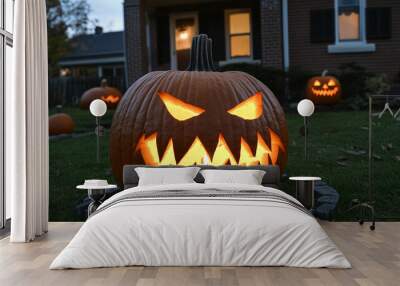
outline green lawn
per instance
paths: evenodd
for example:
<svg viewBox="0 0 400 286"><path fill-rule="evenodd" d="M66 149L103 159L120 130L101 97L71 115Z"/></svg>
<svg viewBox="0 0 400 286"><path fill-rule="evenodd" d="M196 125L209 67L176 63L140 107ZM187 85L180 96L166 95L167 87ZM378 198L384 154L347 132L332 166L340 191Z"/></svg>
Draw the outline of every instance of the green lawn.
<svg viewBox="0 0 400 286"><path fill-rule="evenodd" d="M309 140L310 144L310 160L305 162L303 156L303 138L299 131L303 123L302 119L295 113L288 113L287 117L289 129L289 159L286 171L289 176L302 175L315 175L320 176L328 183L339 191L341 198L336 219L341 220L348 220L353 218L352 214L342 212L347 208L351 199L358 197L367 198L368 161L367 154L355 155L361 150L367 151L368 139L368 118L366 110L359 112L316 112L313 116L310 124L311 132ZM94 134L84 134L94 130L94 119L88 112L73 108L66 108L62 111L70 114L76 122L77 137L58 138L50 141L50 221L70 221L79 220L75 208L79 201L86 196L85 191L76 191L74 187L88 178L105 178L113 182L108 156L108 131L102 139L101 151L102 163L96 165L96 139ZM381 219L400 219L400 180L398 176L400 167L400 121L395 121L391 118L387 117L380 120L376 119L374 126L374 153L377 158L374 162L374 188L376 192L377 217ZM290 193L294 193L294 185L286 180L283 185L284 190ZM110 127L113 112L109 112L102 122L104 126Z"/></svg>
<svg viewBox="0 0 400 286"><path fill-rule="evenodd" d="M310 151L311 157L309 162L305 162L303 158L303 138L298 131L303 122L297 114L288 114L288 120L290 140L289 147L289 160L287 170L288 175L316 175L321 177L332 186L339 191L341 198L336 219L343 220L353 218L352 214L344 213L351 199L359 197L367 200L368 186L368 128L368 115L366 111L360 112L317 112L312 118L310 140L311 144ZM399 176L400 160L400 136L399 132L400 122L384 116L381 120L375 119L373 127L374 133L374 154L376 158L373 169L374 179L374 188L376 195L377 216L381 219L400 219L400 180ZM355 151L365 151L365 155L354 155ZM293 187L290 183L286 183L287 188L293 192Z"/></svg>
<svg viewBox="0 0 400 286"><path fill-rule="evenodd" d="M58 111L54 108L49 110L50 115L60 112L69 114L73 119L76 125L75 128L74 133L84 133L89 132L94 130L95 126L95 118L90 114L89 110L84 110L77 108L66 107ZM109 109L101 120L102 125L108 128L111 126L112 118L114 111Z"/></svg>
<svg viewBox="0 0 400 286"><path fill-rule="evenodd" d="M76 123L75 131L76 137L64 137L50 140L49 148L50 174L50 221L76 221L80 220L76 212L75 207L87 193L83 190L78 191L74 187L80 184L86 179L95 178L107 179L109 182L113 182L113 178L109 162L108 153L109 134L106 130L104 137L101 137L101 163L97 165L96 158L96 137L94 133L95 123L94 117L90 115L89 111L81 110L77 108L63 108L61 111L70 115ZM113 111L108 111L101 121L102 125L108 128L111 126ZM50 110L50 114L55 113L55 110Z"/></svg>

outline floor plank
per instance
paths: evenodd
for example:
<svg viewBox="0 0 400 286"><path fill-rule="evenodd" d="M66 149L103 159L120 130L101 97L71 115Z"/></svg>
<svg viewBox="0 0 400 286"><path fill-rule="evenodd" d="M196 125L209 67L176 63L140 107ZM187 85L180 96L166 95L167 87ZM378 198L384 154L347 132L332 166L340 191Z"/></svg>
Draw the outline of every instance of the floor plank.
<svg viewBox="0 0 400 286"><path fill-rule="evenodd" d="M279 267L127 267L98 269L49 271L48 267L57 254L61 251L80 228L82 223L50 223L49 233L29 244L10 244L8 238L0 240L0 285L4 286L31 285L56 285L61 286L82 285L86 286L97 285L173 286L189 285L194 286L215 286L219 285L236 286L296 285L303 286L335 285L362 286L385 286L398 285L398 273L400 273L400 222L386 222L377 224L377 229L373 232L369 230L367 225L363 226L350 222L321 222L324 229L352 263L353 268L348 270L336 269L314 269Z"/></svg>

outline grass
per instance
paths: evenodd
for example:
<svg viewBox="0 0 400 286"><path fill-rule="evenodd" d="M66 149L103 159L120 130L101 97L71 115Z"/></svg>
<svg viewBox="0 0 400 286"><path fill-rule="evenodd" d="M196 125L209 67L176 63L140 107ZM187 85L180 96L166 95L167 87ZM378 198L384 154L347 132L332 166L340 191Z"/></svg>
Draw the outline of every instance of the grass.
<svg viewBox="0 0 400 286"><path fill-rule="evenodd" d="M62 137L50 140L49 149L50 172L49 209L50 221L77 221L81 220L75 208L83 198L87 196L86 190L76 190L75 187L80 184L86 179L95 178L107 179L110 183L114 182L109 163L108 152L109 133L106 131L103 137L101 137L100 152L101 163L97 165L96 158L96 137L94 133L95 123L94 117L90 115L89 111L83 110L76 108L63 108L62 112L69 114L74 120L76 125L75 129L76 137ZM101 124L107 128L111 126L113 111L108 111L106 115L101 119ZM50 110L50 114L55 113L55 110Z"/></svg>
<svg viewBox="0 0 400 286"><path fill-rule="evenodd" d="M79 108L65 107L58 111L54 108L49 110L49 115L51 115L60 112L69 114L73 119L76 125L73 133L84 133L93 131L95 127L95 118L90 114L89 110L83 110ZM109 109L101 120L101 125L108 129L111 126L112 118L114 111Z"/></svg>
<svg viewBox="0 0 400 286"><path fill-rule="evenodd" d="M299 129L302 125L301 120L297 114L288 114L288 122L290 139L289 148L289 158L287 170L288 175L313 175L319 176L330 185L337 189L341 197L336 219L345 220L353 218L353 214L343 213L353 198L368 199L368 116L366 111L360 112L317 112L312 118L310 140L310 161L305 163L303 152L303 138L300 134ZM376 158L373 163L373 189L375 193L377 216L381 219L400 219L400 180L398 176L400 165L400 141L399 130L400 122L384 116L381 120L375 119L373 126L374 137L373 152ZM293 193L294 186L288 182L284 185ZM356 155L355 151L365 151L364 155Z"/></svg>
<svg viewBox="0 0 400 286"><path fill-rule="evenodd" d="M368 141L368 118L366 110L358 112L316 112L311 119L310 126L309 148L310 160L305 163L303 147L304 138L299 131L303 124L302 119L295 113L288 113L287 118L289 130L289 159L286 171L288 176L307 175L319 176L339 191L341 196L336 220L351 220L355 216L344 212L352 198L367 199L368 187L368 159L367 155ZM107 131L102 139L101 152L101 164L96 164L96 139L94 134L83 134L94 131L94 119L87 111L83 111L76 108L67 108L62 111L71 115L77 124L76 130L81 136L58 138L50 141L50 221L75 221L80 219L75 209L80 200L86 196L85 191L76 191L74 187L89 178L104 178L113 182L108 155L108 145L109 135ZM374 128L374 154L376 158L374 162L374 186L378 218L383 220L390 219L400 219L400 180L398 176L398 171L400 167L400 138L399 133L400 122L384 116L381 120L375 119ZM294 184L286 180L283 185L283 189L290 193L294 193ZM112 111L102 121L103 125L107 127L111 126ZM358 156L359 151L366 151Z"/></svg>

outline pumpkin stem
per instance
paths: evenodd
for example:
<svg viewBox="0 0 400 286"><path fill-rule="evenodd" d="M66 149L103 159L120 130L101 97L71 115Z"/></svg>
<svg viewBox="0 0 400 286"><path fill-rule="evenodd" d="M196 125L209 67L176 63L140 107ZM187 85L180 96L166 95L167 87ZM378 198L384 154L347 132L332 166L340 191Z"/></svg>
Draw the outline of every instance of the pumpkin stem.
<svg viewBox="0 0 400 286"><path fill-rule="evenodd" d="M321 75L322 76L324 77L325 76L328 74L328 70L327 69L323 70L323 71Z"/></svg>
<svg viewBox="0 0 400 286"><path fill-rule="evenodd" d="M212 40L208 38L208 36L204 34L199 34L201 35L194 36L192 40L192 45L191 49L189 67L188 65L187 71L215 71L213 60L212 51Z"/></svg>
<svg viewBox="0 0 400 286"><path fill-rule="evenodd" d="M100 86L103 87L107 87L108 85L107 78L106 80L105 78L101 80Z"/></svg>

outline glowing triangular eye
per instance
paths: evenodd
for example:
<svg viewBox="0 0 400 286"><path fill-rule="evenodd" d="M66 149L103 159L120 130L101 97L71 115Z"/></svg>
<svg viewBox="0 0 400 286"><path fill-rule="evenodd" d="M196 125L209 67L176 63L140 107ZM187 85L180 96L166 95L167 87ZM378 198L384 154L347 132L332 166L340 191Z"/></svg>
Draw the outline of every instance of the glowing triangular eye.
<svg viewBox="0 0 400 286"><path fill-rule="evenodd" d="M318 80L317 79L314 83L314 86L318 86L317 87L321 86L321 82Z"/></svg>
<svg viewBox="0 0 400 286"><path fill-rule="evenodd" d="M336 85L334 81L333 80L329 80L328 85L329 86L335 86Z"/></svg>
<svg viewBox="0 0 400 286"><path fill-rule="evenodd" d="M165 92L159 92L159 95L162 101L166 107L171 116L173 116L176 120L183 121L184 121L199 115L205 111L205 110L196 106L187 103Z"/></svg>
<svg viewBox="0 0 400 286"><path fill-rule="evenodd" d="M261 116L263 111L262 102L262 94L261 92L257 92L256 94L242 102L237 105L231 109L227 111L229 114L240 117L241 118L247 120L252 120L256 119Z"/></svg>

